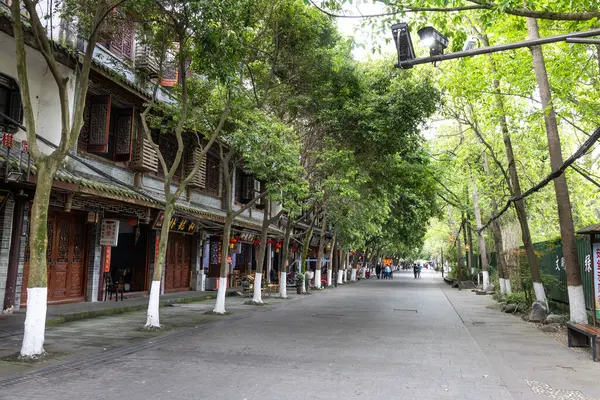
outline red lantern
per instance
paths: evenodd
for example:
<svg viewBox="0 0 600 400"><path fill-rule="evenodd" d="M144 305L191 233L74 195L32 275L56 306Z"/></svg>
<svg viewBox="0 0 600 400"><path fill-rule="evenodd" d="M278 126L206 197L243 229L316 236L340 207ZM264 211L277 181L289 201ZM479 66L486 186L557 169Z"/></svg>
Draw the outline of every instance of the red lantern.
<svg viewBox="0 0 600 400"><path fill-rule="evenodd" d="M297 250L296 246L294 244L291 249L292 253L293 253L295 254Z"/></svg>
<svg viewBox="0 0 600 400"><path fill-rule="evenodd" d="M235 237L231 237L229 241L230 249L233 249L235 246L236 243L237 245L238 239Z"/></svg>
<svg viewBox="0 0 600 400"><path fill-rule="evenodd" d="M255 246L259 246L261 244L261 240L259 239L255 239L253 242L253 243Z"/></svg>
<svg viewBox="0 0 600 400"><path fill-rule="evenodd" d="M29 153L28 144L29 143L25 140L23 140L22 143L22 152L27 153Z"/></svg>
<svg viewBox="0 0 600 400"><path fill-rule="evenodd" d="M2 143L3 147L10 148L14 147L13 146L13 141L14 135L10 133L6 132L5 131L2 135Z"/></svg>
<svg viewBox="0 0 600 400"><path fill-rule="evenodd" d="M279 253L280 250L282 246L282 242L276 242L275 245L275 252L278 253Z"/></svg>

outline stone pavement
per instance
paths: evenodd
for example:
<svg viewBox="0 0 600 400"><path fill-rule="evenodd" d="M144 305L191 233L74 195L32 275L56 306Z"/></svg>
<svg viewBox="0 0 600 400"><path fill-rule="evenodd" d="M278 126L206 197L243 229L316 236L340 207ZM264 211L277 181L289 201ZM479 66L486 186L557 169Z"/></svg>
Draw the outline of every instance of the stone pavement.
<svg viewBox="0 0 600 400"><path fill-rule="evenodd" d="M124 301L115 301L113 296L113 301L72 303L73 304L49 305L47 311L47 326L50 326L65 322L77 320L141 310L146 310L148 303L148 297L144 296L129 298L124 298ZM9 315L0 315L0 339L11 336L22 335L25 318L26 309L21 309ZM213 298L217 292L206 291L206 292L189 291L185 292L169 293L161 296L160 301L161 306L172 304L195 302ZM237 289L228 289L228 295L234 295Z"/></svg>
<svg viewBox="0 0 600 400"><path fill-rule="evenodd" d="M223 317L207 315L200 312L211 308L211 302L162 309L161 322L175 325L172 331L149 337L132 327L140 324L126 318L137 313L69 323L49 328L48 350L68 349L80 337L82 348L90 344L84 337L96 330L102 331L94 340L114 347L94 352L90 346L68 359L50 360L47 368L0 380L0 398L5 399L319 399L589 399L600 394L600 368L580 352L573 351L516 317L485 308L490 298L450 289L436 274L424 272L422 280L412 279L412 272L395 274L393 281L367 280L307 296L297 296L292 300L272 300L268 307L243 306L241 299L228 298L228 308L233 314ZM120 321L112 332L105 326ZM6 370L17 363L6 361ZM87 324L105 321L94 328ZM133 338L131 332L139 332L141 337Z"/></svg>

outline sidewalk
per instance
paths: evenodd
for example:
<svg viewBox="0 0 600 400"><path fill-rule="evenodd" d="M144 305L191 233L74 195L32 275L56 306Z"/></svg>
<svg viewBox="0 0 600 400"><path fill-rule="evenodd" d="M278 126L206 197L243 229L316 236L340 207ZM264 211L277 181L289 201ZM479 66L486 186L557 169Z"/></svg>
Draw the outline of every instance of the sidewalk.
<svg viewBox="0 0 600 400"><path fill-rule="evenodd" d="M148 304L148 296L144 296L126 299L125 297L123 301L114 301L114 296L112 301L98 302L87 302L57 305L49 305L47 309L46 326L52 326L66 322L141 310L146 309ZM160 296L160 306L163 307L172 304L180 304L203 301L216 297L216 291L189 291L185 292L171 293ZM22 309L10 315L0 315L0 339L21 334L22 336L26 310ZM235 294L238 289L228 289L227 297Z"/></svg>
<svg viewBox="0 0 600 400"><path fill-rule="evenodd" d="M511 393L514 399L531 399L533 393L536 398L588 400L600 398L600 363L593 362L588 352L570 348L553 336L537 329L536 325L523 321L520 317L491 308L496 302L489 296L479 296L468 290L457 291L442 281L440 287L456 311L468 331Z"/></svg>

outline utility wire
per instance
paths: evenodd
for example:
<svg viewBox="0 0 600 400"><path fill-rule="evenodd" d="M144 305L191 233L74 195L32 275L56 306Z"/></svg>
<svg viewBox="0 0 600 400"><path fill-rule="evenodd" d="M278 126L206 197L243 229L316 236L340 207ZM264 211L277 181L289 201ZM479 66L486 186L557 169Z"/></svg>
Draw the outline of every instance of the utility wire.
<svg viewBox="0 0 600 400"><path fill-rule="evenodd" d="M570 166L578 159L585 155L587 152L600 137L600 126L594 132L575 153L574 153L556 170L551 173L536 185L531 188L519 196L511 197L499 213L488 220L481 228L477 229L478 234L485 229L494 221L504 214L509 208L512 203L519 201L540 190L553 180L563 174L566 169Z"/></svg>

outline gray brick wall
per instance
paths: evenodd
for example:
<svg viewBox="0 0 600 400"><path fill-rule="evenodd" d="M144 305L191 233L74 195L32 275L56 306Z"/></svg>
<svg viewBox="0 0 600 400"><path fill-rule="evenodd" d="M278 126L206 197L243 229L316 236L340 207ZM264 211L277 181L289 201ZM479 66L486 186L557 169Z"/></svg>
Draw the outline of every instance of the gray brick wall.
<svg viewBox="0 0 600 400"><path fill-rule="evenodd" d="M26 247L28 242L27 237L29 234L29 203L25 204L23 222L23 235L21 239L21 243L20 248L17 280L17 284L15 300L15 308L17 311L20 307L20 299L22 290L23 282L24 258Z"/></svg>
<svg viewBox="0 0 600 400"><path fill-rule="evenodd" d="M14 201L12 195L7 201L3 209L0 213L0 307L3 311L3 309L7 275L10 249L12 227L14 206Z"/></svg>
<svg viewBox="0 0 600 400"><path fill-rule="evenodd" d="M89 224L89 242L87 278L86 301L93 302L98 301L98 294L101 263L101 247L99 242L101 223L97 224Z"/></svg>

